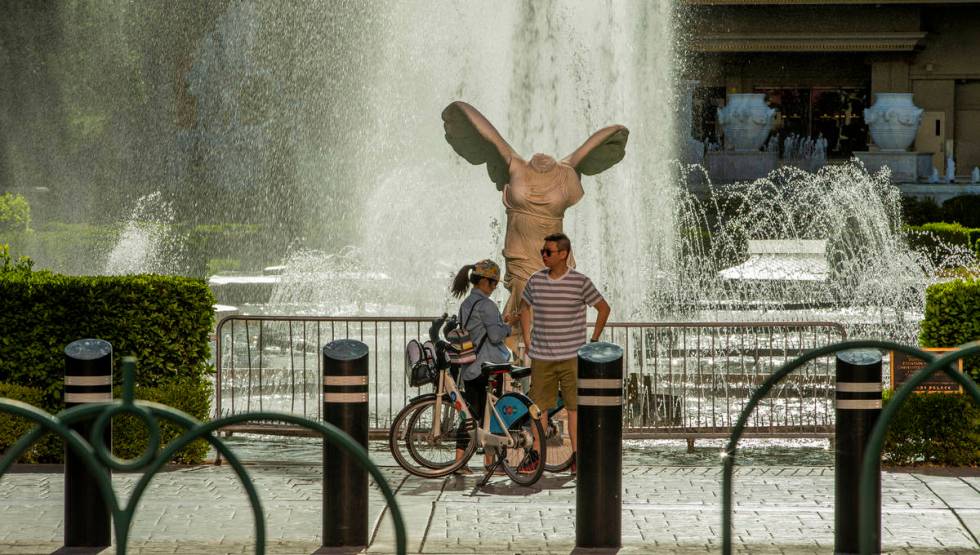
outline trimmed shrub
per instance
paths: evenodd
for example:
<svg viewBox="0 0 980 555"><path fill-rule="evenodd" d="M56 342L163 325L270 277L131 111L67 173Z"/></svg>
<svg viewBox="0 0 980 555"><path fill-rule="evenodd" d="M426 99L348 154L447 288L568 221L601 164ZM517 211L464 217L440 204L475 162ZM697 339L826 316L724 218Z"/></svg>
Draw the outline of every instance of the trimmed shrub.
<svg viewBox="0 0 980 555"><path fill-rule="evenodd" d="M967 395L928 393L912 395L897 413L888 430L883 449L883 459L886 464L901 465L924 464L954 466L980 466L980 407ZM889 403L892 392L885 391L885 404Z"/></svg>
<svg viewBox="0 0 980 555"><path fill-rule="evenodd" d="M135 387L135 399L157 402L180 410L202 421L208 420L210 409L211 387L210 383L187 379L179 379L154 387ZM147 446L147 432L144 423L133 415L123 415L113 419L113 451L117 456L128 459L139 457ZM171 462L181 464L200 464L208 453L208 444L204 439L198 439L177 452ZM170 420L158 420L160 427L161 444L165 445L174 440L186 430ZM121 397L121 389L114 392L116 397Z"/></svg>
<svg viewBox="0 0 980 555"><path fill-rule="evenodd" d="M22 463L47 463L60 462L63 458L63 443L60 437L51 433L46 433L27 450L18 461ZM4 452L15 442L30 431L36 424L28 419L5 412L0 412L0 453ZM5 383L0 383L0 398L7 398L23 402L45 410L43 401L44 395L40 389Z"/></svg>
<svg viewBox="0 0 980 555"><path fill-rule="evenodd" d="M210 383L191 380L176 380L156 387L136 387L135 392L136 399L157 402L180 410L202 421L209 417L211 389ZM127 459L138 458L147 447L147 432L143 421L132 415L122 415L113 418L112 449L116 456ZM35 443L18 461L24 463L63 463L63 437L48 433ZM0 454L21 437L30 431L34 424L23 418L0 412ZM51 409L43 407L44 393L39 389L0 383L0 396L25 402L54 414L63 409L63 403ZM177 452L171 462L181 464L198 464L204 461L208 451L208 443L202 439L193 442ZM161 445L165 445L183 433L184 429L172 422L162 419L158 421L160 427ZM115 388L115 398L121 397L121 389Z"/></svg>
<svg viewBox="0 0 980 555"><path fill-rule="evenodd" d="M189 379L203 383L211 369L208 362L210 348L209 336L213 327L213 296L203 280L172 276L144 275L98 277L68 276L43 272L0 272L0 296L4 301L4 309L0 314L0 381L38 388L44 392L45 408L56 406L62 399L64 361L63 348L74 340L89 337L103 339L113 344L117 384L119 383L118 366L122 355L134 355L138 359L136 381L138 386L155 387L179 379Z"/></svg>
<svg viewBox="0 0 980 555"><path fill-rule="evenodd" d="M905 226L904 230L907 241L913 249L926 253L935 263L939 263L950 254L950 248L960 248L980 254L977 245L980 238L980 229L965 227L958 223L934 222L918 226Z"/></svg>
<svg viewBox="0 0 980 555"><path fill-rule="evenodd" d="M930 222L935 222L944 220L943 211L937 203L932 198L920 199L910 196L902 196L902 209L903 221L910 226L918 226Z"/></svg>
<svg viewBox="0 0 980 555"><path fill-rule="evenodd" d="M944 202L942 208L942 220L949 221L957 222L967 227L980 227L980 195L962 195L950 199Z"/></svg>
<svg viewBox="0 0 980 555"><path fill-rule="evenodd" d="M980 279L962 279L932 285L927 287L925 313L920 330L920 344L926 347L953 347L980 339ZM977 357L971 357L964 361L964 369L976 380L980 375Z"/></svg>

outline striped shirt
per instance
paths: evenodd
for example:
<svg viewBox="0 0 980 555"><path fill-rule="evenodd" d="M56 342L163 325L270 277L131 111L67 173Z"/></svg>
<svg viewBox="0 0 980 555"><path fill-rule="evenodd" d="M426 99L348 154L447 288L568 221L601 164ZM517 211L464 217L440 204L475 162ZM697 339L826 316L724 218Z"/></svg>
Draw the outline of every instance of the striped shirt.
<svg viewBox="0 0 980 555"><path fill-rule="evenodd" d="M577 357L577 351L586 341L586 306L594 306L603 299L589 278L583 274L570 268L565 275L557 279L551 279L546 268L532 275L528 281L521 298L533 308L531 343L528 354L532 359L543 360L564 360Z"/></svg>

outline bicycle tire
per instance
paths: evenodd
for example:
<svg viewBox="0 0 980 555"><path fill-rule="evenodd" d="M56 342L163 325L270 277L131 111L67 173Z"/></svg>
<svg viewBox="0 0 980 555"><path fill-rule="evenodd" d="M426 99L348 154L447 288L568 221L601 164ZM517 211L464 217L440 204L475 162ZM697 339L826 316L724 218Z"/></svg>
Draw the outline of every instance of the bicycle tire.
<svg viewBox="0 0 980 555"><path fill-rule="evenodd" d="M476 441L471 435L460 427L461 419L452 402L445 396L438 400L433 396L420 399L403 408L396 417L389 431L389 448L397 463L411 474L425 478L432 478L446 476L466 465L476 449ZM442 403L440 409L443 426L440 436L434 439L431 434L431 418L436 402ZM462 459L455 461L456 440L463 434L468 438ZM430 415L428 419L424 418L426 414Z"/></svg>
<svg viewBox="0 0 980 555"><path fill-rule="evenodd" d="M563 406L548 418L549 425L545 435L547 439L546 459L544 469L551 473L560 473L569 469L574 459L574 451L572 447L571 438L567 422L567 409Z"/></svg>
<svg viewBox="0 0 980 555"><path fill-rule="evenodd" d="M515 439L519 439L519 445L515 447L501 447L499 453L500 465L513 482L522 486L530 486L537 482L543 474L545 467L543 463L547 455L547 442L542 442L540 447L541 453L537 454L539 462L533 472L521 472L520 467L530 460L531 455L535 453L533 449L533 439L537 433L537 437L544 437L544 431L539 420L526 415L525 417L514 422L508 430ZM525 405L530 405L529 401L525 400Z"/></svg>

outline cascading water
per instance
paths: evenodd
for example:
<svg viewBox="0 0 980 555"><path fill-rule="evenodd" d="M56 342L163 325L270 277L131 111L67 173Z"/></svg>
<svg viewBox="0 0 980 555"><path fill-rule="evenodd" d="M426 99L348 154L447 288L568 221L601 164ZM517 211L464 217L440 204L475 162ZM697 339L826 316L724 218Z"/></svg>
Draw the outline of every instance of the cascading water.
<svg viewBox="0 0 980 555"><path fill-rule="evenodd" d="M640 317L653 275L666 269L672 261L674 185L668 161L674 157L676 130L673 125L675 72L672 1L621 3L515 2L486 4L444 3L435 12L429 3L399 2L374 22L381 34L379 61L367 77L368 89L351 93L350 102L366 106L370 116L358 133L363 157L349 187L363 193L355 255L363 272L382 272L392 279L382 301L422 315L446 309L449 278L458 267L488 256L502 262L502 227L505 217L501 197L482 167L473 167L458 157L444 140L440 112L450 101L462 99L482 110L515 149L528 159L536 151L564 157L602 126L620 122L631 129L625 161L599 177L584 177L585 199L565 213L565 229L572 239L579 268L595 278L614 308L614 317L623 320ZM312 273L309 251L286 263L287 271L271 305L337 304L337 299L293 285ZM322 270L327 273L338 258L325 255Z"/></svg>
<svg viewBox="0 0 980 555"><path fill-rule="evenodd" d="M125 224L115 245L108 253L104 274L111 275L146 273L157 273L164 274L177 272L176 255L178 242L172 231L174 212L170 204L162 200L160 191L138 198L129 220Z"/></svg>
<svg viewBox="0 0 980 555"><path fill-rule="evenodd" d="M952 249L938 261L910 248L902 230L900 194L885 172L870 176L858 162L840 165L827 166L814 174L788 166L759 181L723 186L709 186L707 196L684 195L679 206L679 225L685 232L677 272L664 276L662 294L652 305L659 314L689 314L695 319L833 320L847 325L851 336L884 337L915 344L926 286L945 268L975 265L975 256L966 249ZM820 281L764 279L725 280L719 272L745 259L746 245L749 240L825 240L829 277Z"/></svg>

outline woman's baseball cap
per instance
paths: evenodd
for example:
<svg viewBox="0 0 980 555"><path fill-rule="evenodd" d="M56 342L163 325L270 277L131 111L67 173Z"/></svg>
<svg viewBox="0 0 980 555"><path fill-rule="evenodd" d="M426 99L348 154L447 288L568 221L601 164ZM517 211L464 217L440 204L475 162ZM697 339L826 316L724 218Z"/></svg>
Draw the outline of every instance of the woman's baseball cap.
<svg viewBox="0 0 980 555"><path fill-rule="evenodd" d="M471 272L475 275L496 281L500 281L500 268L494 261L487 259L475 263L474 268Z"/></svg>

